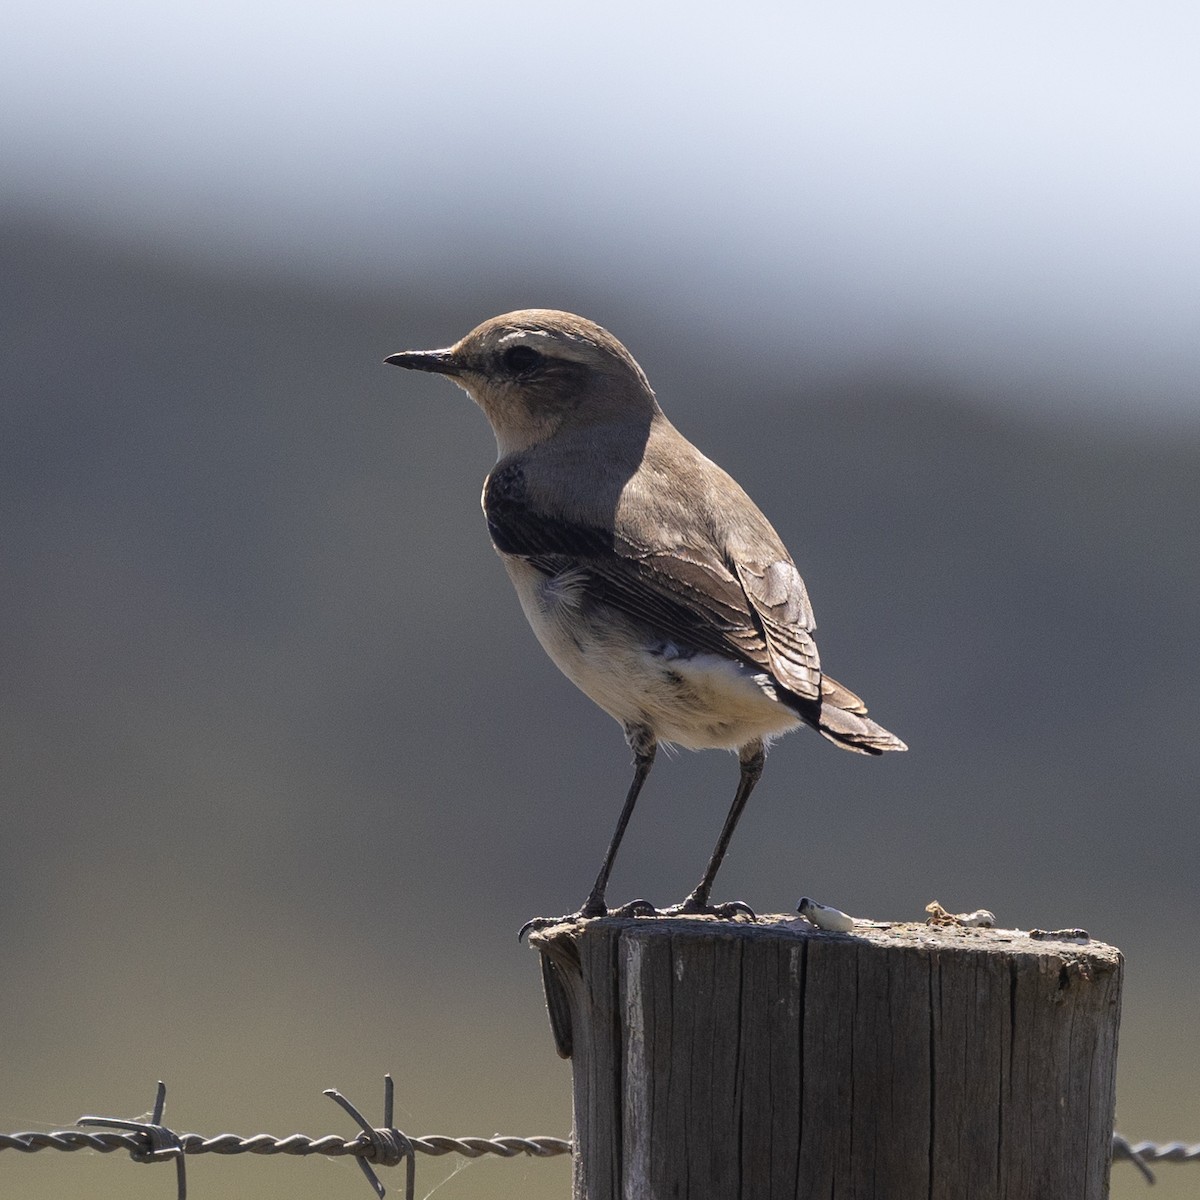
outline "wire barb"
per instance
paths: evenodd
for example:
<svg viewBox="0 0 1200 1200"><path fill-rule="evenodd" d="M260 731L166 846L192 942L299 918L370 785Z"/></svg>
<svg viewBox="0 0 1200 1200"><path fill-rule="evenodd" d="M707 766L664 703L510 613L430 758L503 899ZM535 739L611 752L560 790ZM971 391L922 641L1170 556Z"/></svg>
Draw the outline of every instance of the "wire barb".
<svg viewBox="0 0 1200 1200"><path fill-rule="evenodd" d="M1129 1141L1121 1135L1114 1132L1113 1138L1112 1151L1114 1162L1124 1159L1132 1162L1137 1168L1149 1185L1154 1185L1156 1181L1153 1172L1146 1163L1143 1155L1133 1148Z"/></svg>
<svg viewBox="0 0 1200 1200"><path fill-rule="evenodd" d="M127 1130L140 1135L139 1140L127 1148L133 1161L151 1163L174 1160L176 1166L177 1200L187 1200L185 1149L179 1135L162 1124L166 1094L166 1084L160 1080L157 1084L156 1098L148 1121L84 1115L76 1120L76 1125L105 1127Z"/></svg>
<svg viewBox="0 0 1200 1200"><path fill-rule="evenodd" d="M415 1186L415 1154L412 1141L403 1133L394 1128L394 1084L391 1074L385 1074L384 1127L373 1127L356 1107L336 1089L326 1089L323 1094L334 1100L359 1124L363 1132L357 1140L363 1143L365 1150L357 1159L358 1164L372 1186L380 1200L384 1200L387 1191L371 1165L396 1166L402 1161L406 1161L406 1183L405 1200L414 1200Z"/></svg>
<svg viewBox="0 0 1200 1200"><path fill-rule="evenodd" d="M1152 1162L1200 1162L1200 1143L1190 1145L1177 1141L1158 1143L1147 1141L1132 1143L1122 1135L1113 1133L1113 1161L1125 1160L1133 1162L1150 1184L1154 1182L1154 1176L1147 1163Z"/></svg>

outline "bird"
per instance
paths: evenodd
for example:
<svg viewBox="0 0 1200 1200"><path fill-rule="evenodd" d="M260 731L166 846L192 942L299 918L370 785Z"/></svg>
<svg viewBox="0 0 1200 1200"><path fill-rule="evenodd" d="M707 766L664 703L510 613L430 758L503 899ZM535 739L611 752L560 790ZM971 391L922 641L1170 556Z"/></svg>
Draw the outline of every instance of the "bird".
<svg viewBox="0 0 1200 1200"><path fill-rule="evenodd" d="M713 884L744 808L762 773L768 744L784 733L806 725L843 750L874 756L908 747L871 719L861 698L823 672L813 634L816 621L805 585L780 536L739 484L684 437L666 417L643 370L625 346L599 324L568 312L527 308L490 318L445 349L391 353L384 363L445 376L467 392L491 423L498 457L483 486L482 506L491 538L536 638L564 675L621 725L633 758L633 778L596 879L579 911L563 918L535 918L521 930L606 915L755 916L746 902L712 903ZM740 771L732 804L700 881L682 902L659 911L642 898L610 911L606 895L613 864L660 744L737 752Z"/></svg>

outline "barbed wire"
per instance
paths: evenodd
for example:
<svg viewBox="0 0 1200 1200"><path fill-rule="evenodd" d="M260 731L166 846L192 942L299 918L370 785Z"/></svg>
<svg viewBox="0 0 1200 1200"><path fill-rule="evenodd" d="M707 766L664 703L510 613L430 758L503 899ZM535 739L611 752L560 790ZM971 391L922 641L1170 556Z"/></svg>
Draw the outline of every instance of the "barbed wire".
<svg viewBox="0 0 1200 1200"><path fill-rule="evenodd" d="M154 1107L147 1117L134 1120L88 1115L78 1118L77 1126L108 1126L113 1132L87 1132L77 1129L0 1134L0 1150L11 1149L23 1152L92 1150L105 1154L124 1149L135 1162L175 1162L178 1200L187 1200L185 1156L206 1153L344 1157L355 1157L380 1200L387 1194L373 1167L406 1165L405 1200L414 1200L416 1153L437 1157L453 1153L472 1159L490 1155L507 1158L522 1156L545 1158L572 1153L571 1140L546 1136L451 1137L439 1135L411 1137L393 1127L394 1085L390 1075L385 1077L384 1124L373 1127L360 1111L335 1088L324 1091L355 1119L362 1131L352 1139L329 1134L315 1138L300 1133L278 1138L264 1133L245 1137L227 1133L208 1138L196 1133L177 1133L162 1123L166 1091L165 1084L159 1080Z"/></svg>
<svg viewBox="0 0 1200 1200"><path fill-rule="evenodd" d="M1119 1133L1114 1133L1112 1141L1113 1162L1124 1160L1133 1162L1150 1185L1155 1182L1155 1176L1148 1165L1149 1161L1178 1163L1200 1161L1200 1143L1189 1145L1181 1142L1157 1143L1146 1141L1132 1143Z"/></svg>
<svg viewBox="0 0 1200 1200"><path fill-rule="evenodd" d="M152 1112L136 1120L86 1115L76 1121L79 1126L108 1126L108 1132L88 1132L80 1128L0 1134L0 1151L11 1149L21 1152L90 1150L101 1153L127 1151L135 1162L175 1162L178 1200L187 1200L185 1156L203 1154L234 1155L238 1154L354 1157L380 1200L387 1194L374 1167L406 1165L405 1200L415 1200L415 1154L438 1157L454 1153L471 1159L492 1155L507 1159L518 1157L548 1158L573 1153L572 1140L547 1136L452 1137L439 1135L410 1136L393 1127L394 1085L390 1074L385 1078L384 1121L381 1127L372 1126L365 1116L335 1088L324 1091L358 1123L361 1132L351 1140L338 1135L315 1137L299 1134L283 1137L261 1134L244 1137L229 1133L208 1137L194 1133L177 1133L162 1123L167 1088L160 1080ZM1149 1162L1200 1162L1200 1144L1132 1142L1117 1132L1112 1138L1113 1162L1132 1161L1150 1185L1156 1181Z"/></svg>

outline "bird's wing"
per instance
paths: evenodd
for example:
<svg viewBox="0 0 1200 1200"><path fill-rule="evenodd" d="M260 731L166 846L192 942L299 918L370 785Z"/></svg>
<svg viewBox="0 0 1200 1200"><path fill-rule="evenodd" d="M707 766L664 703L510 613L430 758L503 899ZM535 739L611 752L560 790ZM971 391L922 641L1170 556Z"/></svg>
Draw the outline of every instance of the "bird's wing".
<svg viewBox="0 0 1200 1200"><path fill-rule="evenodd" d="M772 672L787 689L805 698L814 699L821 695L822 676L817 648L811 633L815 626L812 608L801 576L790 559L777 559L764 567L749 559L740 557L734 561L738 579L763 628Z"/></svg>
<svg viewBox="0 0 1200 1200"><path fill-rule="evenodd" d="M665 640L687 647L731 656L770 672L789 692L813 701L821 696L821 671L812 633L812 612L804 585L789 558L760 565L750 553L732 554L713 545L690 545L678 538L674 544L649 546L632 529L615 529L549 513L524 486L516 466L495 470L484 487L484 507L493 543L501 553L520 556L551 576L575 568L586 572L585 590L594 600L608 605L647 625Z"/></svg>

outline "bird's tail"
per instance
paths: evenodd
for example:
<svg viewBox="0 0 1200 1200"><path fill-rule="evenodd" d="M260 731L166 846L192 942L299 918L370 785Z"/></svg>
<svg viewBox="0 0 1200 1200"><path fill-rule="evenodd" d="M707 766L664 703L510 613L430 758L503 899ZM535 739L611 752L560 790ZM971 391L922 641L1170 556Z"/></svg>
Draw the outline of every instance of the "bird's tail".
<svg viewBox="0 0 1200 1200"><path fill-rule="evenodd" d="M858 696L828 676L823 674L821 681L821 698L814 725L822 735L841 748L858 753L876 755L889 751L905 751L907 747L904 742L866 716L867 708Z"/></svg>

